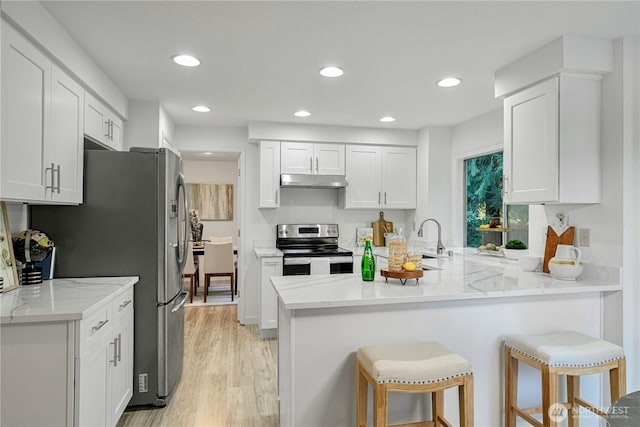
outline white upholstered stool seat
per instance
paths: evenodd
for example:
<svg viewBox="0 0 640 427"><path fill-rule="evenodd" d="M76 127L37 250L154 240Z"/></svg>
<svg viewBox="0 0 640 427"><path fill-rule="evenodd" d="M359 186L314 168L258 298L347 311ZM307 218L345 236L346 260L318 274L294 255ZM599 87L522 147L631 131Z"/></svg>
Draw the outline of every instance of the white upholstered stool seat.
<svg viewBox="0 0 640 427"><path fill-rule="evenodd" d="M617 345L574 331L564 331L543 335L516 335L506 338L505 345L538 361L550 366L582 367L595 366L625 357L623 349Z"/></svg>
<svg viewBox="0 0 640 427"><path fill-rule="evenodd" d="M460 426L473 426L473 380L471 364L467 360L436 342L422 342L396 345L376 346L366 346L359 349L356 356L357 378L357 423L359 427L366 426L368 385L372 384L374 395L374 426L387 426L387 409L388 392L423 393L432 392L432 420L421 425L436 425L447 422L444 418L444 390L455 386L459 388Z"/></svg>
<svg viewBox="0 0 640 427"><path fill-rule="evenodd" d="M626 393L626 363L623 349L615 344L574 331L563 331L542 335L516 335L507 337L504 342L505 356L505 427L515 427L517 415L534 426L555 427L560 419L557 415L557 404L562 404L566 410L570 427L577 427L579 423L580 406L606 418L606 413L594 405L581 399L579 395L580 376L608 372L610 379L610 398L612 402ZM518 367L519 360L541 371L542 381L542 406L537 408L521 408L517 407ZM568 402L562 403L558 399L558 375L566 375ZM533 418L531 414L542 412L542 423ZM551 407L554 414L548 414Z"/></svg>

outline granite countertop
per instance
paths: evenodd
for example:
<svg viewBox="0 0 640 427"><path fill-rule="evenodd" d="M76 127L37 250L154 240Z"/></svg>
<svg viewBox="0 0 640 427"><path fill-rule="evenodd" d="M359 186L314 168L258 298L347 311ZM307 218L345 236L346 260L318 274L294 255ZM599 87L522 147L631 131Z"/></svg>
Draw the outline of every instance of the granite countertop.
<svg viewBox="0 0 640 427"><path fill-rule="evenodd" d="M516 261L501 258L462 252L450 257L423 259L423 266L430 268L418 282L412 279L407 281L403 287L397 279L386 280L378 272L373 282L362 282L359 271L351 274L271 277L271 281L280 300L287 309L360 306L438 301L465 300L489 298L581 293L589 292L620 291L619 268L611 267L585 266L584 276L576 281L563 281L554 279L547 273L522 271Z"/></svg>
<svg viewBox="0 0 640 427"><path fill-rule="evenodd" d="M42 284L23 286L9 292L0 294L0 324L54 321L66 321L83 319L99 307L121 294L138 282L139 278L135 276L131 277L108 277L61 279L45 280Z"/></svg>

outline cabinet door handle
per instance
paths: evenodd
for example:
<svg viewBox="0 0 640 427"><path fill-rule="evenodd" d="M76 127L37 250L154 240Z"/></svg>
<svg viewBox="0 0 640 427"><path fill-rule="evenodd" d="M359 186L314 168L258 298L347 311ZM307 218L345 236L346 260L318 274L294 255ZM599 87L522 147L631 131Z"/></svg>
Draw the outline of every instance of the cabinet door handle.
<svg viewBox="0 0 640 427"><path fill-rule="evenodd" d="M110 121L110 139L113 143L113 127L114 123L111 119Z"/></svg>
<svg viewBox="0 0 640 427"><path fill-rule="evenodd" d="M386 206L387 202L387 193L385 190L384 195L384 203Z"/></svg>
<svg viewBox="0 0 640 427"><path fill-rule="evenodd" d="M107 140L110 138L110 119L106 119L108 120L104 122L106 127L106 131L105 135L104 135Z"/></svg>
<svg viewBox="0 0 640 427"><path fill-rule="evenodd" d="M508 189L508 185L509 181L507 175L503 176L503 189L502 193L503 199L504 200L508 201L508 196L509 192Z"/></svg>
<svg viewBox="0 0 640 427"><path fill-rule="evenodd" d="M101 329L103 327L108 323L108 319L101 321L97 324L98 325L92 327L92 333L97 331Z"/></svg>
<svg viewBox="0 0 640 427"><path fill-rule="evenodd" d="M57 169L56 167L57 182L55 190L59 195L60 193L60 187L61 189L60 183L60 179L61 165L58 164Z"/></svg>
<svg viewBox="0 0 640 427"><path fill-rule="evenodd" d="M279 203L279 190L276 189L275 192L275 202L276 204Z"/></svg>
<svg viewBox="0 0 640 427"><path fill-rule="evenodd" d="M130 304L131 304L132 300L130 299L122 303L119 307L119 311L121 311Z"/></svg>
<svg viewBox="0 0 640 427"><path fill-rule="evenodd" d="M121 362L121 356L122 340L121 333L119 333L117 339L117 344L118 342L117 349L117 361L120 362Z"/></svg>
<svg viewBox="0 0 640 427"><path fill-rule="evenodd" d="M381 193L379 190L378 195L378 203L380 206L381 200Z"/></svg>
<svg viewBox="0 0 640 427"><path fill-rule="evenodd" d="M319 172L319 159L320 158L316 157L316 172Z"/></svg>
<svg viewBox="0 0 640 427"><path fill-rule="evenodd" d="M50 178L51 185L47 185L46 184L45 189L51 189L52 193L55 191L55 166L52 162L50 167L45 168L45 175L47 171L50 171L51 177L50 175L51 180Z"/></svg>
<svg viewBox="0 0 640 427"><path fill-rule="evenodd" d="M310 173L314 172L313 171L313 157L310 157Z"/></svg>
<svg viewBox="0 0 640 427"><path fill-rule="evenodd" d="M109 361L112 363L113 363L114 367L117 366L118 362L118 355L117 357L118 351L118 338L114 338L113 342L112 343L114 347L113 350L113 359Z"/></svg>

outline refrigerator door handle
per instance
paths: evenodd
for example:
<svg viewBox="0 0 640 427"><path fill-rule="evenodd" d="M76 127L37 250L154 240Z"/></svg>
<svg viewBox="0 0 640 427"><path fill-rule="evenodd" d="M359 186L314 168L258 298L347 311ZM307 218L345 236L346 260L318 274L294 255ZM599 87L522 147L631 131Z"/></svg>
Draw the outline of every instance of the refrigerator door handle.
<svg viewBox="0 0 640 427"><path fill-rule="evenodd" d="M173 308L171 308L171 312L174 313L180 309L182 307L183 307L186 302L187 298L189 294L186 292L182 292L178 298L176 299L176 303L177 302Z"/></svg>
<svg viewBox="0 0 640 427"><path fill-rule="evenodd" d="M180 243L182 246L182 258L181 255L181 247L176 247L176 255L179 267L179 273L183 271L187 261L188 240L189 226L189 213L186 195L186 187L183 173L178 174L178 182L176 190L176 198L179 206L180 202L181 193L182 194L184 210L184 234L183 239ZM180 236L178 231L178 241Z"/></svg>

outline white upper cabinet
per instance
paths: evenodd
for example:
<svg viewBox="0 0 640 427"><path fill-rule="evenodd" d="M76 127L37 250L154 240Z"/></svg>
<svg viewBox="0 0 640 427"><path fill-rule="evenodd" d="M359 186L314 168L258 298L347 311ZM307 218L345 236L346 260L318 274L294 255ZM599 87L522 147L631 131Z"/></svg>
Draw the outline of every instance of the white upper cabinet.
<svg viewBox="0 0 640 427"><path fill-rule="evenodd" d="M342 144L320 144L289 142L281 142L281 173L286 174L329 175L345 175L345 146Z"/></svg>
<svg viewBox="0 0 640 427"><path fill-rule="evenodd" d="M0 143L1 171L0 198L14 201L76 204L82 202L82 160L83 140L82 136L84 89L54 65L48 58L12 27L3 22L2 29L2 139Z"/></svg>
<svg viewBox="0 0 640 427"><path fill-rule="evenodd" d="M344 208L350 208L416 209L416 149L405 147L391 147L346 145L346 177L349 184L344 190Z"/></svg>
<svg viewBox="0 0 640 427"><path fill-rule="evenodd" d="M106 147L116 151L121 151L123 147L122 133L123 121L120 119L107 107L90 94L86 92L85 101L85 111L84 132L86 136Z"/></svg>
<svg viewBox="0 0 640 427"><path fill-rule="evenodd" d="M593 75L560 75L504 98L504 198L506 203L600 203L600 101L600 77Z"/></svg>
<svg viewBox="0 0 640 427"><path fill-rule="evenodd" d="M280 142L268 141L260 141L260 199L259 208L275 208L280 206L280 158Z"/></svg>

